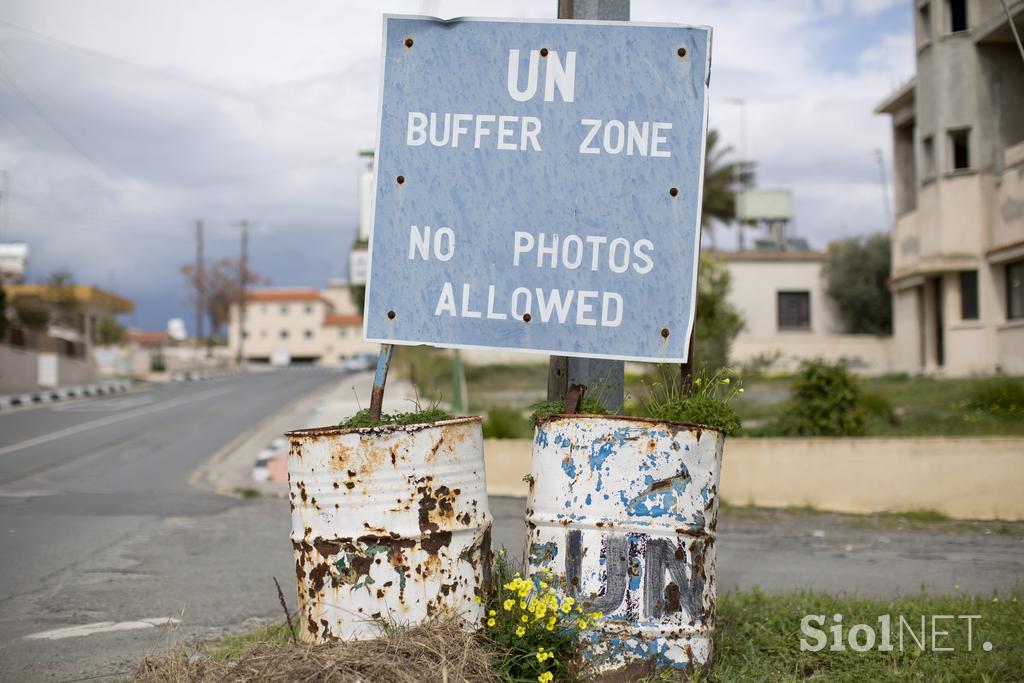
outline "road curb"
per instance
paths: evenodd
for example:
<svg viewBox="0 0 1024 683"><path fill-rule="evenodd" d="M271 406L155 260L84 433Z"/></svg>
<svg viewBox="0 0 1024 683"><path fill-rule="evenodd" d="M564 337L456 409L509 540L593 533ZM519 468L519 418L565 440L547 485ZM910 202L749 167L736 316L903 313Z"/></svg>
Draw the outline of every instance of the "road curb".
<svg viewBox="0 0 1024 683"><path fill-rule="evenodd" d="M0 410L3 410L65 400L123 393L129 390L133 383L129 380L108 380L85 385L38 390L31 392L0 396Z"/></svg>
<svg viewBox="0 0 1024 683"><path fill-rule="evenodd" d="M240 491L254 491L262 496L284 498L288 492L280 483L254 481L252 474L254 465L264 453L266 444L305 418L318 401L337 387L336 382L327 382L323 387L287 405L252 428L242 433L212 456L195 470L189 480L192 485L203 487L222 495L241 497Z"/></svg>

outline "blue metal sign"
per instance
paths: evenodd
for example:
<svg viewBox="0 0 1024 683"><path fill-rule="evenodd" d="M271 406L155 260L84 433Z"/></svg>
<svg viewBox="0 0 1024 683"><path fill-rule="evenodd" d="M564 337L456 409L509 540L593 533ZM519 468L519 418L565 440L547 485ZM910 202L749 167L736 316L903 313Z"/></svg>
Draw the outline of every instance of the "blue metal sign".
<svg viewBox="0 0 1024 683"><path fill-rule="evenodd" d="M384 30L384 58L373 228L365 323L366 339L387 343L522 350L564 355L656 361L685 362L694 319L711 35L709 27L582 21L439 20L387 15Z"/></svg>

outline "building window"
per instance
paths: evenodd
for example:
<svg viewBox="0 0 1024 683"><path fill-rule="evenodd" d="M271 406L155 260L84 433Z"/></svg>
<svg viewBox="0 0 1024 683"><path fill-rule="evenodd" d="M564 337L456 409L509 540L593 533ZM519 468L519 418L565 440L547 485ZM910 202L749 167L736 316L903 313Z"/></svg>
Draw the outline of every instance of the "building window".
<svg viewBox="0 0 1024 683"><path fill-rule="evenodd" d="M339 328L339 337L341 338L345 338L348 336L346 328L342 327L343 328Z"/></svg>
<svg viewBox="0 0 1024 683"><path fill-rule="evenodd" d="M969 140L970 129L964 128L965 129L953 130L948 132L950 143L952 166L953 170L970 169Z"/></svg>
<svg viewBox="0 0 1024 683"><path fill-rule="evenodd" d="M261 313L266 314L268 309L266 304L262 304L260 307L260 311Z"/></svg>
<svg viewBox="0 0 1024 683"><path fill-rule="evenodd" d="M922 157L924 173L924 179L928 180L935 177L935 161L934 138L930 135L922 138Z"/></svg>
<svg viewBox="0 0 1024 683"><path fill-rule="evenodd" d="M308 304L304 306L304 313L308 315L313 313L313 306Z"/></svg>
<svg viewBox="0 0 1024 683"><path fill-rule="evenodd" d="M306 329L303 334L304 338L308 340L313 338L313 332L314 331Z"/></svg>
<svg viewBox="0 0 1024 683"><path fill-rule="evenodd" d="M1006 286L1007 308L1007 318L1012 320L1024 318L1024 260L1006 264Z"/></svg>
<svg viewBox="0 0 1024 683"><path fill-rule="evenodd" d="M952 32L966 31L968 29L967 14L967 4L966 0L947 0L947 4L949 24L949 31Z"/></svg>
<svg viewBox="0 0 1024 683"><path fill-rule="evenodd" d="M977 320L979 316L978 283L978 275L977 271L963 271L959 273L960 283L961 315L961 320Z"/></svg>
<svg viewBox="0 0 1024 683"><path fill-rule="evenodd" d="M242 329L241 334L242 339L247 339L251 336L248 330L243 330Z"/></svg>
<svg viewBox="0 0 1024 683"><path fill-rule="evenodd" d="M280 314L283 315L287 315L288 313L288 306L286 305L281 305L279 309Z"/></svg>
<svg viewBox="0 0 1024 683"><path fill-rule="evenodd" d="M279 338L283 340L288 338L289 334L288 330L284 329L283 329L279 331Z"/></svg>
<svg viewBox="0 0 1024 683"><path fill-rule="evenodd" d="M931 21L930 4L925 2L918 10L918 33L920 37L919 42L923 43L930 40L932 36Z"/></svg>
<svg viewBox="0 0 1024 683"><path fill-rule="evenodd" d="M806 291L778 291L777 298L778 330L810 330L810 293Z"/></svg>

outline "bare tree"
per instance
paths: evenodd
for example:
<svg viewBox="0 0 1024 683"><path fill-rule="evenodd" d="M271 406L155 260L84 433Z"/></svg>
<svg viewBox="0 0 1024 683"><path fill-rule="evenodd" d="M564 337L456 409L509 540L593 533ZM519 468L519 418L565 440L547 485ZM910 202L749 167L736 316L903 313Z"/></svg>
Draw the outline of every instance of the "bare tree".
<svg viewBox="0 0 1024 683"><path fill-rule="evenodd" d="M209 322L210 337L223 340L223 330L229 318L230 305L238 300L240 291L239 264L237 259L223 258L207 264L203 273L197 278L196 264L192 263L181 266L180 271L185 277L191 303L195 306L201 283L206 316ZM249 269L246 272L246 286L269 284L269 280Z"/></svg>

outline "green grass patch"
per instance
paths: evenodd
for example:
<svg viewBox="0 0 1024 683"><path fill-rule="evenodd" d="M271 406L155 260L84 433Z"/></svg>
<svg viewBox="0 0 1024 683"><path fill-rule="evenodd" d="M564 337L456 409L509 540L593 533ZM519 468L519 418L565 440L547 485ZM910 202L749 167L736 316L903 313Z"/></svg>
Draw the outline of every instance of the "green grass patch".
<svg viewBox="0 0 1024 683"><path fill-rule="evenodd" d="M864 420L865 434L869 436L896 437L936 436L960 437L981 436L1024 436L1024 404L1016 403L1018 387L1024 387L1022 378L967 378L945 379L890 375L861 378L867 413ZM732 403L743 423L750 426L741 431L740 436L783 436L778 422L786 407L793 381L792 376L748 380L744 382L745 394Z"/></svg>
<svg viewBox="0 0 1024 683"><path fill-rule="evenodd" d="M251 487L236 487L234 490L237 495L244 499L251 499L260 497L261 494L259 490Z"/></svg>
<svg viewBox="0 0 1024 683"><path fill-rule="evenodd" d="M714 663L709 675L695 677L694 681L827 681L831 682L896 681L948 682L959 681L1020 681L1024 666L1024 609L1020 592L1005 596L913 595L891 600L850 597L807 592L771 594L756 590L720 594L716 629ZM818 652L800 650L801 636L814 646L817 639L802 635L799 622L806 615L821 615L828 645ZM876 647L863 653L852 650L846 639L852 625L865 624L875 629ZM878 651L881 634L879 617L890 614L892 652ZM833 617L836 613L842 615L844 651L831 651ZM953 648L953 652L932 651L932 615L953 615L937 622L937 631L948 631L948 635L937 635L936 645ZM911 628L920 639L922 615L926 622L925 651L910 636ZM971 622L971 650L968 650L967 622L957 615L981 615ZM910 626L903 628L903 650L899 649L899 627L901 615ZM985 652L982 643L991 642L991 651ZM860 644L866 643L866 636L860 635Z"/></svg>
<svg viewBox="0 0 1024 683"><path fill-rule="evenodd" d="M949 515L940 511L929 509L912 509L910 510L879 513L878 516L884 519L888 518L896 520L919 524L930 524L949 521L950 519Z"/></svg>
<svg viewBox="0 0 1024 683"><path fill-rule="evenodd" d="M257 630L245 633L228 635L208 642L201 647L201 651L208 657L214 661L221 662L236 660L248 654L255 646L266 643L279 644L285 644L291 641L291 635L288 625L283 622L268 625Z"/></svg>
<svg viewBox="0 0 1024 683"><path fill-rule="evenodd" d="M535 402L529 406L532 419L536 421L543 421L555 415L565 414L566 410L564 399L556 400L542 400ZM597 398L584 395L576 414L591 415L603 415L609 412L600 402Z"/></svg>
<svg viewBox="0 0 1024 683"><path fill-rule="evenodd" d="M363 409L338 425L342 428L360 428L375 427L385 425L401 425L426 424L453 419L454 415L433 405L432 407L412 412L390 413L382 413L380 420L375 421L370 418L369 409Z"/></svg>
<svg viewBox="0 0 1024 683"><path fill-rule="evenodd" d="M1024 670L1024 592L1017 591L1002 595L916 594L891 599L838 596L816 592L769 593L757 589L719 594L711 668L688 679L694 683L727 683L749 681L789 683L823 681L842 683L880 682L949 683L964 681L1008 683L1021 681ZM547 624L531 617L523 635L514 634L519 620L510 619L507 627L485 625L477 641L489 644L491 675L481 671L466 680L534 681L543 670L558 674L558 680L572 676L565 663L574 655L572 641L533 623ZM293 649L287 625L278 623L244 634L226 636L199 646L198 653L216 663L242 662L252 652L270 653L266 646L281 646L280 656L307 651L305 643ZM850 630L861 623L874 631L874 646L862 652L850 647ZM451 642L441 643L441 655L457 661L467 644L460 641L457 628ZM495 614L484 619L505 619L504 600L520 596L498 592L488 604ZM642 679L645 683L683 681L676 672L665 670ZM390 641L400 643L406 631L384 632L385 640L373 651L386 652ZM820 617L809 624L823 633L819 635L801 630L801 622L808 614ZM878 649L883 641L882 622L888 615L890 651ZM510 577L508 564L495 567L499 586L503 586ZM840 650L833 651L835 618L841 614ZM535 656L542 645L556 657L540 663ZM869 640L864 629L858 628L854 641L861 647ZM333 656L344 662L353 657L335 648ZM422 672L425 679L435 680L434 672ZM437 648L437 642L412 647ZM801 650L801 638L811 649Z"/></svg>

